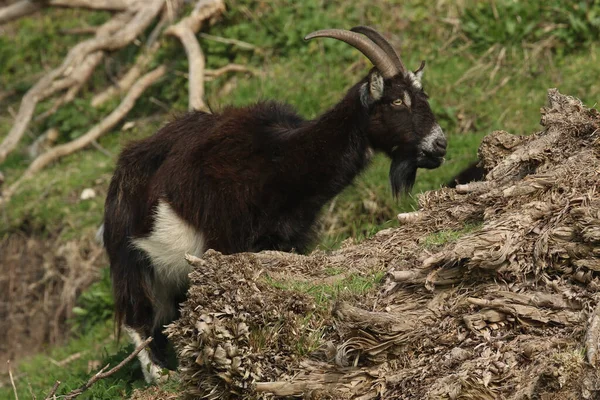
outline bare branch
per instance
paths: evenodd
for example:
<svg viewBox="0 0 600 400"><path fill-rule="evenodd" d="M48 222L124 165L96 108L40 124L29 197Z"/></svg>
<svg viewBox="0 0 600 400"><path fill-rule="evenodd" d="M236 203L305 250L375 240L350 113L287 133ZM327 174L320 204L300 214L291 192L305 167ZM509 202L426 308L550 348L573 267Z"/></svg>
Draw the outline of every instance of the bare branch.
<svg viewBox="0 0 600 400"><path fill-rule="evenodd" d="M49 129L41 135L27 148L27 152L30 158L34 159L38 156L52 147L59 137L59 131L55 127Z"/></svg>
<svg viewBox="0 0 600 400"><path fill-rule="evenodd" d="M205 70L205 75L214 79L220 76L230 72L246 72L255 75L258 73L255 70L246 66L237 64L229 64L222 67L212 70L209 69Z"/></svg>
<svg viewBox="0 0 600 400"><path fill-rule="evenodd" d="M243 49L258 51L261 49L250 43L249 43L235 39L225 38L205 33L200 33L200 37L210 40L218 42L227 44L231 44Z"/></svg>
<svg viewBox="0 0 600 400"><path fill-rule="evenodd" d="M203 53L195 35L200 29L203 22L217 14L223 12L225 8L222 0L200 0L191 15L185 18L165 31L166 34L175 36L179 38L183 45L189 62L189 109L194 110L207 110L203 100L204 94L204 74L205 62Z"/></svg>
<svg viewBox="0 0 600 400"><path fill-rule="evenodd" d="M114 367L108 371L104 372L108 367L108 364L102 368L99 372L94 375L82 386L61 397L66 400L70 400L75 398L82 394L86 390L90 388L95 382L109 377L118 371L137 356L154 338L150 337L143 342L127 357ZM60 382L57 380L50 394L46 396L46 400L50 399L55 394Z"/></svg>
<svg viewBox="0 0 600 400"><path fill-rule="evenodd" d="M34 13L41 9L43 6L43 2L35 2L31 0L22 0L18 2L7 6L0 9L0 25L12 20Z"/></svg>
<svg viewBox="0 0 600 400"><path fill-rule="evenodd" d="M104 103L111 98L119 94L126 92L130 88L146 69L154 54L158 49L160 45L157 41L158 37L162 34L164 28L168 23L172 23L174 18L179 14L183 5L181 0L170 1L166 2L165 6L163 10L161 19L149 35L142 52L137 58L135 63L127 72L124 76L122 76L116 84L109 87L103 91L97 94L92 98L91 103L92 107L97 107Z"/></svg>
<svg viewBox="0 0 600 400"><path fill-rule="evenodd" d="M489 182L485 181L480 181L482 182L473 182L466 184L462 184L456 185L455 189L457 193L464 194L475 192L483 192L487 190L489 190L490 186L491 186Z"/></svg>
<svg viewBox="0 0 600 400"><path fill-rule="evenodd" d="M408 224L413 223L420 220L422 217L422 213L421 213L417 211L413 211L415 212L410 212L402 213L398 214L397 217L400 223L404 224Z"/></svg>
<svg viewBox="0 0 600 400"><path fill-rule="evenodd" d="M15 398L15 400L19 400L18 395L12 372L10 361L10 360L7 361L9 376L10 380L13 390Z"/></svg>
<svg viewBox="0 0 600 400"><path fill-rule="evenodd" d="M121 11L137 9L141 4L139 0L54 0L44 1L22 0L0 9L0 25L15 19L32 14L47 6L72 7L77 7L104 10Z"/></svg>
<svg viewBox="0 0 600 400"><path fill-rule="evenodd" d="M116 125L133 107L136 101L148 87L154 83L165 74L166 70L165 66L160 66L139 79L118 107L102 121L91 129L84 135L68 143L55 147L36 158L20 178L6 190L0 202L0 204L9 202L11 197L22 183L30 178L50 163L64 156L72 153L85 147Z"/></svg>
<svg viewBox="0 0 600 400"><path fill-rule="evenodd" d="M143 54L138 57L136 62L120 80L116 84L109 87L103 91L97 94L92 98L91 103L92 107L97 107L103 104L111 98L119 94L128 90L141 75L143 70L151 59L150 54Z"/></svg>
<svg viewBox="0 0 600 400"><path fill-rule="evenodd" d="M56 381L53 386L49 394L46 396L44 400L48 400L52 399L54 395L55 395L58 388L61 383L60 381Z"/></svg>
<svg viewBox="0 0 600 400"><path fill-rule="evenodd" d="M206 111L207 109L203 99L204 95L204 70L205 64L204 55L193 31L184 25L179 24L168 29L168 33L177 36L183 44L189 63L189 95L188 108L191 110L201 110Z"/></svg>
<svg viewBox="0 0 600 400"><path fill-rule="evenodd" d="M102 60L104 55L104 51L99 51L89 54L82 64L67 77L55 82L42 96L45 98L62 89L69 88L68 92L61 98L57 100L51 108L35 118L35 121L40 121L55 113L59 107L72 101L88 79L90 78L96 68Z"/></svg>
<svg viewBox="0 0 600 400"><path fill-rule="evenodd" d="M119 11L132 10L141 6L143 4L140 0L49 0L48 5L53 6L62 7L85 8L101 10Z"/></svg>

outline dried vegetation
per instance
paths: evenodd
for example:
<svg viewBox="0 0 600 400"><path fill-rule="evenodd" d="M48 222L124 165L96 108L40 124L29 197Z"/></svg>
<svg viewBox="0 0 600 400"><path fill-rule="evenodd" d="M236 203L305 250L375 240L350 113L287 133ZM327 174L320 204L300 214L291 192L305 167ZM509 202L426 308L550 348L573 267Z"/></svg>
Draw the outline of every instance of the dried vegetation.
<svg viewBox="0 0 600 400"><path fill-rule="evenodd" d="M98 279L98 265L102 258L102 249L95 245L91 238L61 243L54 239L45 239L38 237L24 237L16 235L0 243L0 263L3 273L0 279L0 318L3 322L3 328L0 332L0 359L15 359L39 351L48 343L53 344L62 343L67 336L66 332L67 320L73 316L73 309L82 290ZM3 362L0 371L7 366Z"/></svg>
<svg viewBox="0 0 600 400"><path fill-rule="evenodd" d="M333 253L316 252L308 256L271 252L225 256L209 250L202 259L190 258L193 285L183 309L183 317L167 329L179 354L181 375L190 395L205 398L264 398L298 396L307 398L488 399L592 399L600 395L600 376L597 369L600 328L600 305L597 293L600 279L600 112L585 108L580 101L550 89L541 120L544 130L528 136L515 136L499 130L485 137L480 149L480 161L491 170L486 181L422 194L419 212L399 215L402 227L385 230L359 244L349 243ZM341 294L322 299L302 289L303 285L327 285L356 273L366 275L387 270L383 284L363 295ZM283 286L274 283L283 280L299 284Z"/></svg>

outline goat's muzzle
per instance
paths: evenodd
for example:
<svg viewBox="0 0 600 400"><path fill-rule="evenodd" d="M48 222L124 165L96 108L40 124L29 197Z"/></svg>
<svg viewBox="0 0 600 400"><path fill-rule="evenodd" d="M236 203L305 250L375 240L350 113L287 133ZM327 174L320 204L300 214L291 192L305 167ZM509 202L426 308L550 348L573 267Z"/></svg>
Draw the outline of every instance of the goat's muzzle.
<svg viewBox="0 0 600 400"><path fill-rule="evenodd" d="M447 140L441 128L438 124L435 124L431 131L424 139L420 146L417 158L417 167L422 168L431 169L439 167L443 162L447 147Z"/></svg>

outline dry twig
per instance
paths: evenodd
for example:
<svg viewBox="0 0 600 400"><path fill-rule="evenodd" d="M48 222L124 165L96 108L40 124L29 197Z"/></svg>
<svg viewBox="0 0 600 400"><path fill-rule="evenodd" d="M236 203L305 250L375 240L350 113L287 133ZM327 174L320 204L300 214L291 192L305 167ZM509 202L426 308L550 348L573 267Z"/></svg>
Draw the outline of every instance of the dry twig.
<svg viewBox="0 0 600 400"><path fill-rule="evenodd" d="M97 94L92 98L91 103L92 107L97 107L104 103L111 98L117 95L124 93L129 90L146 69L155 53L159 48L160 44L157 40L167 23L171 22L173 16L179 12L181 7L178 1L174 5L165 9L159 22L150 34L142 52L137 58L134 64L116 84L109 87L103 91ZM170 0L167 4L171 4Z"/></svg>
<svg viewBox="0 0 600 400"><path fill-rule="evenodd" d="M89 388L96 382L111 376L122 368L134 358L154 339L150 337L142 343L127 357L113 368L106 372L103 372L110 366L108 364L102 368L99 372L94 375L82 386L61 397L66 400L70 400L76 398ZM57 380L50 394L45 399L49 399L55 394L60 382Z"/></svg>
<svg viewBox="0 0 600 400"><path fill-rule="evenodd" d="M235 39L230 39L204 33L200 33L200 37L222 43L234 45L243 49L252 50L259 50L259 48L253 44L242 41Z"/></svg>
<svg viewBox="0 0 600 400"><path fill-rule="evenodd" d="M10 361L10 360L7 361L9 376L10 380L13 390L15 398L15 400L18 400L18 395L12 372Z"/></svg>
<svg viewBox="0 0 600 400"><path fill-rule="evenodd" d="M255 70L246 66L238 64L229 64L222 67L215 69L209 69L205 70L205 76L214 79L230 72L243 72L250 73L256 76L257 72Z"/></svg>
<svg viewBox="0 0 600 400"><path fill-rule="evenodd" d="M49 0L48 3L50 6L87 8L91 9L115 11L133 10L143 5L143 2L139 0Z"/></svg>
<svg viewBox="0 0 600 400"><path fill-rule="evenodd" d="M56 381L53 386L51 390L44 400L48 400L53 398L55 395L58 388L61 383L61 381Z"/></svg>
<svg viewBox="0 0 600 400"><path fill-rule="evenodd" d="M38 1L28 0L23 0L7 6L0 9L0 25L10 21L36 12L44 6L42 2Z"/></svg>
<svg viewBox="0 0 600 400"><path fill-rule="evenodd" d="M0 25L7 22L32 14L47 6L72 7L77 7L103 10L120 11L136 9L141 4L139 0L57 0L39 1L31 0L22 0L0 9Z"/></svg>
<svg viewBox="0 0 600 400"><path fill-rule="evenodd" d="M168 28L165 34L176 36L183 44L189 63L189 102L188 107L192 110L208 110L203 100L204 94L204 74L205 62L203 53L195 35L200 29L204 21L223 11L225 7L222 0L200 0L191 15L183 19L178 23Z"/></svg>

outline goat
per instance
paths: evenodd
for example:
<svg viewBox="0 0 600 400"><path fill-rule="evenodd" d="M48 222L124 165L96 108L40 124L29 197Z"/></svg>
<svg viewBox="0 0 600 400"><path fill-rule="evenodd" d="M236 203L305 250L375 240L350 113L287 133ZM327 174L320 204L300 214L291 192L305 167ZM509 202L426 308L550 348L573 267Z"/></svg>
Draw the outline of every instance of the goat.
<svg viewBox="0 0 600 400"><path fill-rule="evenodd" d="M210 248L226 254L272 250L306 252L315 239L315 223L322 207L351 183L356 176L367 167L374 151L384 152L391 160L389 175L393 194L397 196L413 187L418 168L434 169L442 164L447 145L445 135L436 121L421 83L425 62L414 72L407 69L389 42L371 27L359 26L350 30L326 29L310 33L304 40L327 37L343 41L363 53L374 64L367 76L351 87L340 102L314 120L305 120L287 105L272 101L266 101L239 108L228 107L215 114L198 111L188 113L172 121L147 138L128 145L121 152L106 198L103 241L109 257L115 302L115 317L118 331L123 326L137 345L148 335L155 336L148 349L139 355L147 382L159 378L162 368L167 368L167 339L162 332L163 327L178 317L178 304L186 298L190 268L183 256L187 253L198 256Z"/></svg>
<svg viewBox="0 0 600 400"><path fill-rule="evenodd" d="M450 188L456 188L457 185L461 185L466 184L471 182L482 181L485 177L489 170L479 165L479 161L475 161L470 164L466 168L462 170L449 181L446 186Z"/></svg>

